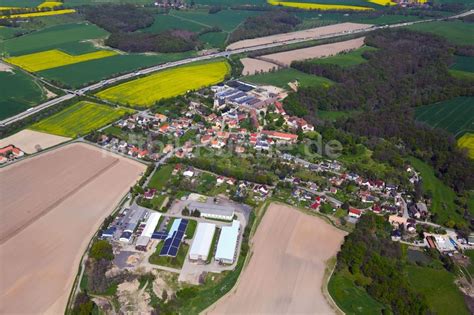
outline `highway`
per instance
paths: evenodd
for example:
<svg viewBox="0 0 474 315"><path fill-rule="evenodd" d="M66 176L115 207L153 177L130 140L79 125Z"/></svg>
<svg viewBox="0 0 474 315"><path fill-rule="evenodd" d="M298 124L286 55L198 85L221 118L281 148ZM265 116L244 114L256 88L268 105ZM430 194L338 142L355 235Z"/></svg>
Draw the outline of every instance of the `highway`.
<svg viewBox="0 0 474 315"><path fill-rule="evenodd" d="M393 28L402 27L419 23L425 23L439 20L454 19L466 16L474 13L474 9L469 11L452 16L438 19L431 19L387 25L378 26L374 26L358 30L334 33L321 36L317 36L298 38L292 40L273 42L274 43L260 45L232 50L228 50L212 54L189 58L154 66L144 69L132 72L102 81L74 91L68 90L64 90L67 94L33 107L23 112L4 120L0 121L0 127L4 127L37 113L45 109L77 96L83 95L89 92L115 84L121 81L129 80L137 77L170 68L195 62L225 57L226 58L232 55L251 52L271 48L285 46L308 41L334 38L346 35L351 35L373 31L386 28Z"/></svg>

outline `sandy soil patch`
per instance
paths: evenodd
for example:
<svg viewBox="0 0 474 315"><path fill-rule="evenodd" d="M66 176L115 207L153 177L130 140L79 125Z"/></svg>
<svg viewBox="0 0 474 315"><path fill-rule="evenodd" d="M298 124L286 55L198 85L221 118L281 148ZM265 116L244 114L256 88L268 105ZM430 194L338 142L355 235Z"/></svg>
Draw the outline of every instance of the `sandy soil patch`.
<svg viewBox="0 0 474 315"><path fill-rule="evenodd" d="M277 70L279 66L273 63L257 59L249 58L244 58L240 60L244 66L242 73L244 76L247 75L252 75L257 74L261 72L268 72L273 69Z"/></svg>
<svg viewBox="0 0 474 315"><path fill-rule="evenodd" d="M25 129L4 139L0 139L0 148L12 144L19 148L26 153L31 154L48 148L70 140L71 138L64 137Z"/></svg>
<svg viewBox="0 0 474 315"><path fill-rule="evenodd" d="M365 37L360 37L362 38L358 38L346 41L311 47L289 51L278 53L261 56L261 58L267 61L272 62L286 66L288 66L294 61L326 57L335 55L342 52L347 51L353 50L359 48L364 45L364 41Z"/></svg>
<svg viewBox="0 0 474 315"><path fill-rule="evenodd" d="M107 215L111 212L144 170L145 166L137 162L117 156L86 144L74 143L17 163L0 170L0 201L2 205L0 215L2 241L0 247L0 313L7 314L18 313L63 313L79 264L80 259L90 239Z"/></svg>
<svg viewBox="0 0 474 315"><path fill-rule="evenodd" d="M233 50L237 49L262 45L299 39L317 39L323 36L339 33L365 29L373 26L369 24L349 23L341 23L339 24L332 25L287 33L274 35L252 39L243 40L231 44L226 48L229 50Z"/></svg>
<svg viewBox="0 0 474 315"><path fill-rule="evenodd" d="M9 72L14 73L14 72L11 66L1 61L0 62L0 72Z"/></svg>
<svg viewBox="0 0 474 315"><path fill-rule="evenodd" d="M149 305L150 296L148 292L146 292L144 288L139 289L139 280L135 280L132 282L127 282L121 283L118 287L117 294L119 302L121 306L120 312L124 314L130 313L137 314L151 314L152 309Z"/></svg>
<svg viewBox="0 0 474 315"><path fill-rule="evenodd" d="M248 265L244 270L236 289L217 303L214 308L207 312L214 314L333 314L334 312L326 300L322 292L324 274L327 260L337 253L343 241L345 233L328 224L321 219L313 216L309 216L291 207L282 205L273 204L268 208L253 240L252 256Z"/></svg>

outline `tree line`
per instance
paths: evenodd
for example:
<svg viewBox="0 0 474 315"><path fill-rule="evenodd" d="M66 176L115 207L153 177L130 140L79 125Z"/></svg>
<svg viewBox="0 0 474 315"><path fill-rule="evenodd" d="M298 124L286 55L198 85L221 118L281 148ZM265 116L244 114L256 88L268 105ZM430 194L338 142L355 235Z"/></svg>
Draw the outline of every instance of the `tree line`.
<svg viewBox="0 0 474 315"><path fill-rule="evenodd" d="M230 34L229 39L230 43L245 39L249 39L254 38L276 34L289 32L293 30L297 25L301 23L301 20L294 15L285 11L279 10L275 10L266 12L260 15L248 17L241 26L240 26Z"/></svg>

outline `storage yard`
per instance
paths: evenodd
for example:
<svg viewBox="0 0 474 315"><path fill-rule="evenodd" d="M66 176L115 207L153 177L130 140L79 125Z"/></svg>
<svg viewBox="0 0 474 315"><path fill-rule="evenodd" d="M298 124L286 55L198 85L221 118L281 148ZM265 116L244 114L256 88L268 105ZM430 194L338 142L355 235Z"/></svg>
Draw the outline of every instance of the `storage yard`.
<svg viewBox="0 0 474 315"><path fill-rule="evenodd" d="M331 56L335 55L342 52L346 52L351 50L356 49L364 45L364 41L365 37L358 38L340 42L322 45L306 48L294 50L278 53L261 56L260 58L265 61L269 62L273 62L280 65L289 66L294 61L298 61L315 58L319 58Z"/></svg>
<svg viewBox="0 0 474 315"><path fill-rule="evenodd" d="M353 31L361 30L370 28L373 25L367 24L352 23L348 22L349 23L343 23L309 29L293 32L281 34L274 35L252 39L243 40L230 44L227 48L227 50L231 50L268 44L288 41L298 39L318 38L324 36L339 33L345 32L350 33Z"/></svg>
<svg viewBox="0 0 474 315"><path fill-rule="evenodd" d="M248 266L244 269L239 282L234 290L217 302L207 313L215 314L234 313L244 314L248 313L271 314L307 314L312 313L329 314L334 312L321 291L327 260L336 255L343 241L345 233L328 224L320 218L308 215L288 206L276 204L271 204L267 210L253 240L253 253Z"/></svg>
<svg viewBox="0 0 474 315"><path fill-rule="evenodd" d="M2 262L0 288L0 313L63 313L65 308L72 284L78 269L80 259L91 237L95 233L105 217L109 215L145 169L144 165L106 152L84 144L71 144L20 162L0 170L0 189L3 193L1 213L3 223L1 233L0 258Z"/></svg>

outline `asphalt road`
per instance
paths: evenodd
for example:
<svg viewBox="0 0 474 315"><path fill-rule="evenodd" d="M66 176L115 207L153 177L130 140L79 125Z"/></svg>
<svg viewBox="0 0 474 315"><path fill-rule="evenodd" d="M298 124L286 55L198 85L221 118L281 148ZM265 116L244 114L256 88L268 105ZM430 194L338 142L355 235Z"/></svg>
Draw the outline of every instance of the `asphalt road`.
<svg viewBox="0 0 474 315"><path fill-rule="evenodd" d="M345 35L349 35L368 32L386 28L393 28L402 27L419 23L424 23L439 20L453 19L473 14L474 10L469 11L446 18L437 19L433 19L418 21L379 26L374 26L364 29L353 31L348 31L329 34L322 36L316 36L296 39L288 41L275 42L268 44L255 46L232 50L227 50L222 52L170 62L122 75L96 83L74 91L66 90L67 94L41 104L36 106L16 115L0 121L0 127L4 127L37 113L45 109L77 96L117 83L121 81L127 80L147 74L166 69L195 62L225 57L232 55L288 45L314 40L326 39L333 38Z"/></svg>

